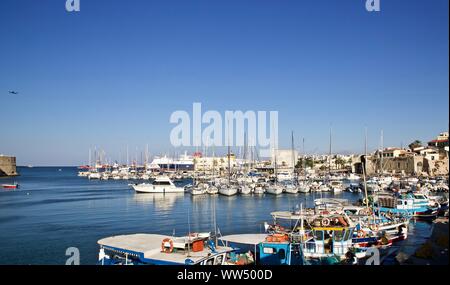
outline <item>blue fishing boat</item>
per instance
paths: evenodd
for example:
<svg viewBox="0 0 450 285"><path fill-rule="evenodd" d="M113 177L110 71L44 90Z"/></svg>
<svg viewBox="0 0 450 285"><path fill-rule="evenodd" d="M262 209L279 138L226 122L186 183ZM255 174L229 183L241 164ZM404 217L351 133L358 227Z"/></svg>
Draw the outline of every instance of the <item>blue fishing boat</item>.
<svg viewBox="0 0 450 285"><path fill-rule="evenodd" d="M412 193L406 193L408 194L390 195L382 195L374 197L374 205L377 210L381 213L386 213L392 215L400 215L414 217L429 218L433 218L437 216L437 208L429 206L429 202L426 196Z"/></svg>
<svg viewBox="0 0 450 285"><path fill-rule="evenodd" d="M122 235L104 238L98 241L100 247L98 264L103 265L212 265L249 264L253 262L253 257L238 253L234 248L216 245L208 234L199 234L190 234L185 237L177 237L154 234L140 234Z"/></svg>

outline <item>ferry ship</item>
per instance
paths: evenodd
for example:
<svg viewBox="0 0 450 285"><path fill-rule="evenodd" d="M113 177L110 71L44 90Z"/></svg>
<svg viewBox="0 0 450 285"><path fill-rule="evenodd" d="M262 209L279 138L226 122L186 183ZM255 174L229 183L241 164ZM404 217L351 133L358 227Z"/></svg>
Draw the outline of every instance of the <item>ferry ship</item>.
<svg viewBox="0 0 450 285"><path fill-rule="evenodd" d="M184 154L179 157L179 159L175 160L166 156L166 155L162 157L155 157L151 164L153 165L157 165L161 168L159 169L168 170L172 170L189 171L194 170L194 166L193 157L186 154L188 153L186 151Z"/></svg>

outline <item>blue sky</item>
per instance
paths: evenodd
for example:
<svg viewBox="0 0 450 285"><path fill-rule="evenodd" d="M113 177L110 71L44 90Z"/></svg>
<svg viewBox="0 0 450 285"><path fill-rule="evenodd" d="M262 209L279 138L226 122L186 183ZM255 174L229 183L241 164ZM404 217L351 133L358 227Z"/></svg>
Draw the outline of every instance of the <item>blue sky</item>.
<svg viewBox="0 0 450 285"><path fill-rule="evenodd" d="M368 128L369 148L374 149L380 144L380 130L384 129L384 146L406 145L414 139L427 141L448 128L449 75L448 0L381 0L381 13L367 13L364 0L276 1L269 0L161 1L81 0L81 11L76 13L65 12L65 0L1 0L0 5L0 117L2 124L0 139L0 153L16 155L19 164L48 165L75 165L86 163L89 148L102 148L115 160L129 146L131 156L148 144L151 154L177 151L170 146L169 133L174 126L169 123L170 114L177 109L191 111L193 102L201 102L204 110L279 110L280 146L290 147L290 131L294 131L297 144L305 137L306 151L312 153L328 152L328 128L333 127L333 152L362 152L364 148L364 127ZM10 89L20 91L18 95L7 94Z"/></svg>

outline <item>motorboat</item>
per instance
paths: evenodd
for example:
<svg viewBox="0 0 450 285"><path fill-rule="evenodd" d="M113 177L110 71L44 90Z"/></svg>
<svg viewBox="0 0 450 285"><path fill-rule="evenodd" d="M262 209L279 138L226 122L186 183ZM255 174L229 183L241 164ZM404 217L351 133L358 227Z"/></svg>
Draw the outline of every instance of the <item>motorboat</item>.
<svg viewBox="0 0 450 285"><path fill-rule="evenodd" d="M92 172L90 172L88 176L88 177L90 180L95 179L101 179L101 173L96 171Z"/></svg>
<svg viewBox="0 0 450 285"><path fill-rule="evenodd" d="M332 180L331 182L330 180L329 186L332 192L337 193L339 193L343 191L343 185L341 181L337 180Z"/></svg>
<svg viewBox="0 0 450 285"><path fill-rule="evenodd" d="M132 185L132 187L136 192L141 193L180 193L185 191L184 188L176 186L169 177L165 176L159 176L151 183L144 183L136 184Z"/></svg>
<svg viewBox="0 0 450 285"><path fill-rule="evenodd" d="M12 184L1 184L1 187L5 189L15 189L19 188L19 184L15 182Z"/></svg>

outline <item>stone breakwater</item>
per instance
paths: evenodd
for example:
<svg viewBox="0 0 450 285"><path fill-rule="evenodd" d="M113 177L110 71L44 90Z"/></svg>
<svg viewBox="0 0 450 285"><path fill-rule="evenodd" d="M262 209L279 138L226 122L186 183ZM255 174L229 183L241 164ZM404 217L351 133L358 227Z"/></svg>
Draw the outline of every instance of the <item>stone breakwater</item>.
<svg viewBox="0 0 450 285"><path fill-rule="evenodd" d="M0 155L0 177L12 176L16 176L18 175L16 167L16 158L11 156L6 156Z"/></svg>

